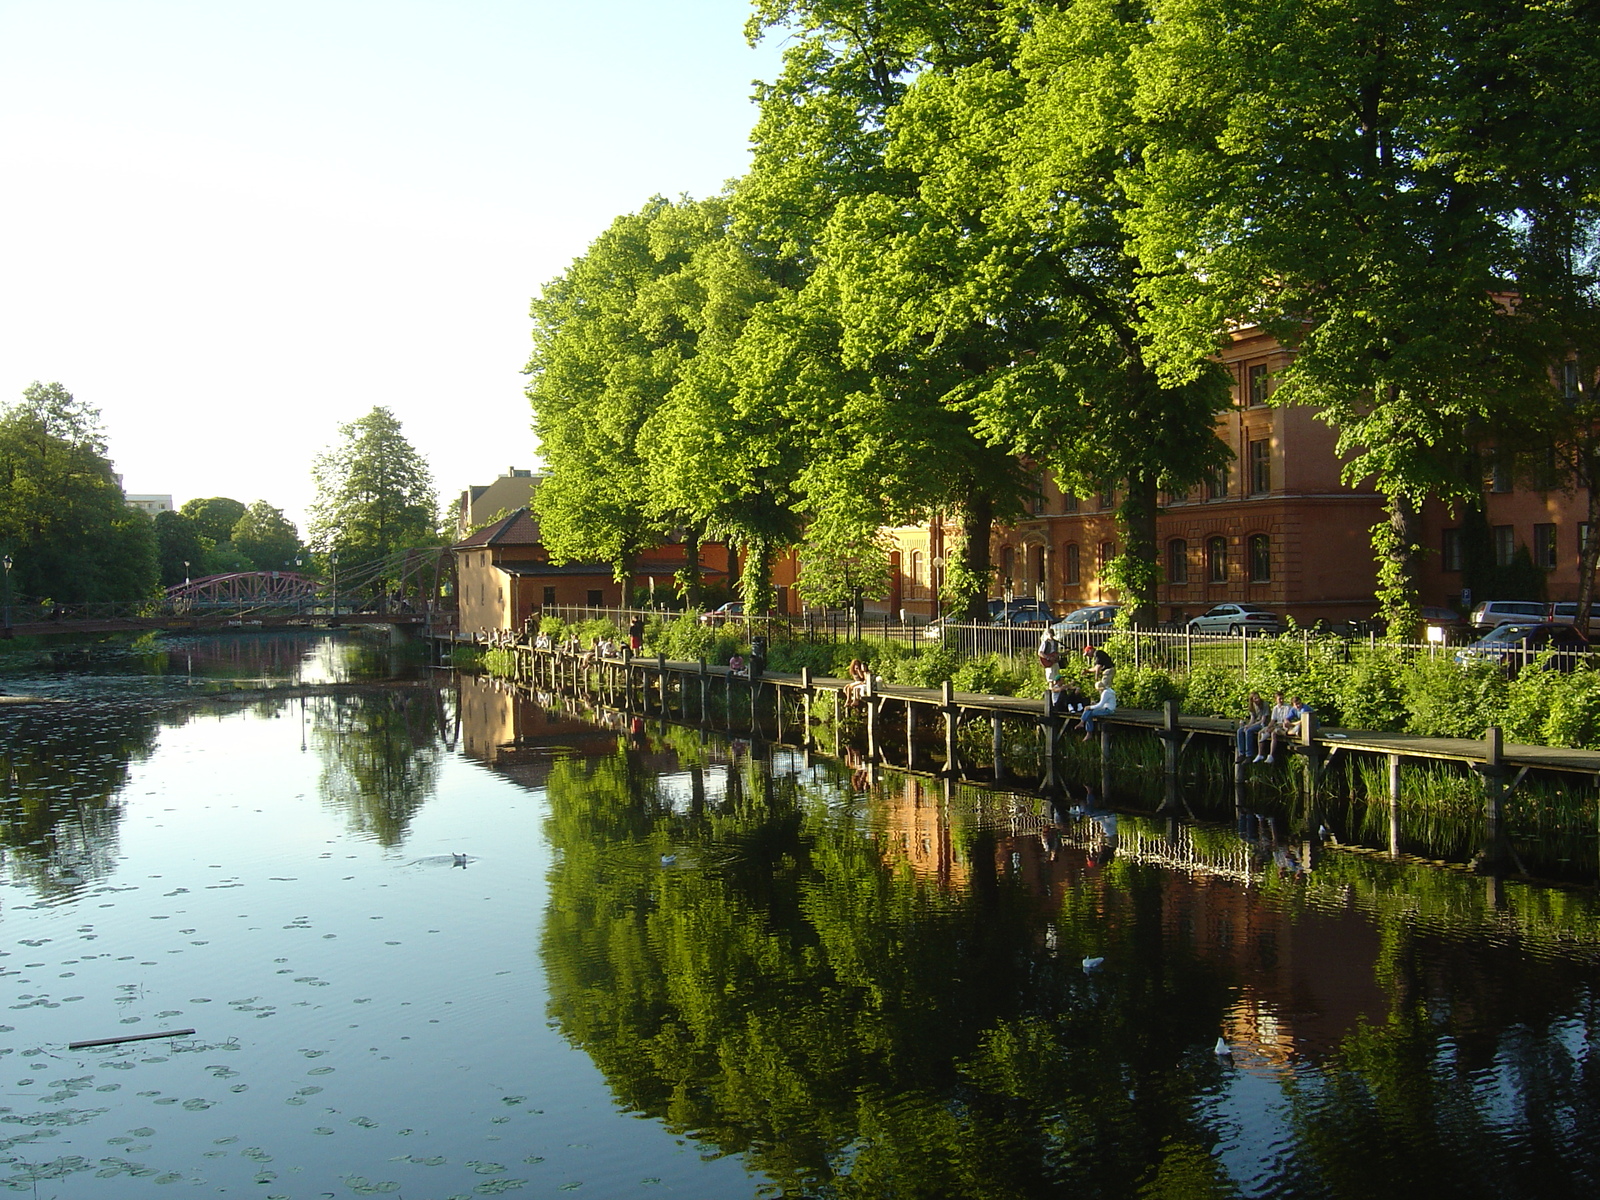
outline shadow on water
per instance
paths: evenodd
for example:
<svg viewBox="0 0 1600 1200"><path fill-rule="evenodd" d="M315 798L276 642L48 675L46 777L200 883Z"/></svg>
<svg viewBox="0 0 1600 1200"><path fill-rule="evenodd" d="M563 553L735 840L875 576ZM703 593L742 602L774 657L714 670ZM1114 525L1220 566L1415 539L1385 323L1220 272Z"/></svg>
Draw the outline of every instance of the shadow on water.
<svg viewBox="0 0 1600 1200"><path fill-rule="evenodd" d="M602 1070L619 1102L720 1154L738 1153L792 1196L1567 1196L1592 1193L1600 1179L1600 1077L1595 1074L1600 921L1592 893L1512 884L1434 865L1312 845L1284 819L1243 809L1228 825L1110 810L1093 790L1073 787L1053 805L1043 798L828 760L653 723L602 753L559 757L548 766L548 836L557 852L542 942L553 1020Z"/></svg>

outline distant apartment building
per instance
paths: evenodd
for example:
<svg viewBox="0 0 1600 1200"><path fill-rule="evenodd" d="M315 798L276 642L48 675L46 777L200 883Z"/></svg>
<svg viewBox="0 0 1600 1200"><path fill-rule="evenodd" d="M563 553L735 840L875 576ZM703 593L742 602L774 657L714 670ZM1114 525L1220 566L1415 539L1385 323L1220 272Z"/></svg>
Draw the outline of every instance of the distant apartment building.
<svg viewBox="0 0 1600 1200"><path fill-rule="evenodd" d="M462 538L498 519L530 505L533 494L544 477L530 470L508 467L507 472L488 485L473 485L461 492L456 505L456 528L458 538Z"/></svg>
<svg viewBox="0 0 1600 1200"><path fill-rule="evenodd" d="M129 507L138 509L152 516L162 512L174 511L173 499L171 495L147 494L125 494L125 501Z"/></svg>

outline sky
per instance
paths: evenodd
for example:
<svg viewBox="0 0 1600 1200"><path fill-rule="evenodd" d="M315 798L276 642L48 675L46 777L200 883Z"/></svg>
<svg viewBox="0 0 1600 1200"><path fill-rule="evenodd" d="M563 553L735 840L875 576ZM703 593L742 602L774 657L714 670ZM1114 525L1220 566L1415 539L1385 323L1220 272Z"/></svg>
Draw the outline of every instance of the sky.
<svg viewBox="0 0 1600 1200"><path fill-rule="evenodd" d="M338 426L385 404L430 463L442 499L537 460L522 373L529 352L528 302L621 213L637 210L652 194L707 196L747 168L753 80L776 77L782 45L775 36L752 50L742 36L749 0L0 0L0 403L12 403L32 380L55 381L101 411L115 465L129 493L267 500L300 523L312 498L311 460L338 440Z"/></svg>

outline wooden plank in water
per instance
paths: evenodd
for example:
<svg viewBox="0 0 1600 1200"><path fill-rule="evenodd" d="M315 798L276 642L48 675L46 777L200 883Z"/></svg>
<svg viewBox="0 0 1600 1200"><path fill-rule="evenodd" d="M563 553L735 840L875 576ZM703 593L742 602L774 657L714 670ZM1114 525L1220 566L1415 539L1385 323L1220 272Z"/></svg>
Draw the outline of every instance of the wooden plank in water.
<svg viewBox="0 0 1600 1200"><path fill-rule="evenodd" d="M116 1037L70 1042L67 1047L72 1050L119 1044L128 1042L194 1035L196 1031L192 1028L185 1029L124 1035Z"/></svg>

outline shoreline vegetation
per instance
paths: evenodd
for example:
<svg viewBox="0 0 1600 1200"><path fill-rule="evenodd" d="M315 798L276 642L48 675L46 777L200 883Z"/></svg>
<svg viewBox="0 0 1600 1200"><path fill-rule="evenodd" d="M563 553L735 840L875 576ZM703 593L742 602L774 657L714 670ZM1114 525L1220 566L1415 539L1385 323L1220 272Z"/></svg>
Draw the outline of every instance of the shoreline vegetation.
<svg viewBox="0 0 1600 1200"><path fill-rule="evenodd" d="M1478 739L1489 726L1500 726L1507 741L1566 748L1600 749L1600 671L1583 667L1570 671L1548 669L1538 659L1512 677L1492 662L1461 664L1448 657L1432 658L1411 650L1380 646L1349 660L1345 640L1332 635L1307 637L1294 628L1277 637L1253 639L1248 667L1201 661L1188 670L1135 664L1130 636L1112 636L1103 647L1116 662L1118 703L1129 708L1156 709L1172 699L1187 716L1242 718L1249 692L1297 694L1316 712L1322 724L1354 729ZM916 646L868 637L823 641L785 639L774 625L766 662L770 670L843 677L851 660L860 658L888 683L935 688L948 678L957 690L992 695L1043 695L1045 674L1036 661L995 654L965 657L942 645ZM702 626L698 609L648 620L645 654L725 665L734 654L749 654L749 637L739 628ZM596 636L620 640L623 631L606 618L569 623L557 617L543 617L539 629L556 641L577 636L585 646ZM486 672L511 675L515 657L507 650L490 650L478 656ZM1088 667L1071 654L1061 665L1062 676L1088 686ZM453 665L468 666L470 661L453 657Z"/></svg>

